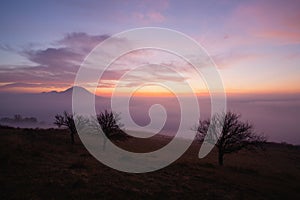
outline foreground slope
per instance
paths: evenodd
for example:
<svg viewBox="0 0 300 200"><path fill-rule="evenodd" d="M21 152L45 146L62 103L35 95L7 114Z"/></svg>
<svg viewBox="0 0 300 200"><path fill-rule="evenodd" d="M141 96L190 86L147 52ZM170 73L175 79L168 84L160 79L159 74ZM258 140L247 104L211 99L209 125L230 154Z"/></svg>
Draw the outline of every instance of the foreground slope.
<svg viewBox="0 0 300 200"><path fill-rule="evenodd" d="M260 152L243 152L226 156L224 168L217 166L216 152L211 152L205 159L199 160L197 156L200 144L193 144L183 157L171 165L159 171L143 174L129 174L116 171L100 163L91 156L77 138L76 145L69 144L69 136L66 130L58 130L54 129L44 130L0 128L0 199L125 199L155 199L159 198L164 199L261 199L300 199L300 151L299 147L281 144L266 144L266 151ZM168 142L168 138L156 137L149 140L142 140L132 139L118 144L124 148L140 152L147 151L159 148Z"/></svg>

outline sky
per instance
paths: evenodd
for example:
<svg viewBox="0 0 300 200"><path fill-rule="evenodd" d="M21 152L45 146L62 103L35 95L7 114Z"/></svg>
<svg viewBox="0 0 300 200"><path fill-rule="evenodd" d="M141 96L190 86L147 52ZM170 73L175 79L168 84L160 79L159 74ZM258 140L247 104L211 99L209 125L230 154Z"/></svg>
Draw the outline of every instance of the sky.
<svg viewBox="0 0 300 200"><path fill-rule="evenodd" d="M187 1L167 0L159 0L155 1L147 0L88 1L80 0L69 1L63 0L41 1L27 0L29 1L2 0L0 10L0 92L21 93L32 93L55 90L61 91L71 87L80 65L91 50L101 42L113 35L129 29L145 27L159 27L171 29L184 33L198 42L208 53L216 64L225 87L227 93L264 93L289 94L300 93L299 77L300 73L300 1L296 0L282 1L278 0L268 1L258 0L241 1L217 0L207 1L191 0ZM98 92L102 94L109 94L116 85L116 81L129 71L125 64L131 64L147 58L166 64L172 63L168 69L162 70L145 70L136 71L121 84L122 92L129 91L130 87L141 84L149 80L166 81L175 86L178 93L186 91L181 87L182 79L173 75L172 69L179 65L182 72L187 72L185 76L192 76L188 64L183 63L172 55L167 55L163 52L153 52L147 50L142 52L134 52L119 60L101 79L102 87ZM145 95L155 92L160 95L165 90L154 86L146 86L140 92ZM206 91L205 84L200 81L196 85L199 93Z"/></svg>

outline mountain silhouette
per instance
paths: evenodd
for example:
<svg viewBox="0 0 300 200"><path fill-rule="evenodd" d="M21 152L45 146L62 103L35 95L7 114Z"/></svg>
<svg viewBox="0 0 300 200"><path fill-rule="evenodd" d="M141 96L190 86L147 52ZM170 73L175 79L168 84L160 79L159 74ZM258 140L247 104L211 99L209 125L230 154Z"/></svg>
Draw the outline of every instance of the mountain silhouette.
<svg viewBox="0 0 300 200"><path fill-rule="evenodd" d="M59 92L62 93L66 93L64 94L68 93L71 93L75 90L85 93L90 93L91 94L88 90L82 87L78 86L74 86L72 87L71 87L65 90L66 91Z"/></svg>
<svg viewBox="0 0 300 200"><path fill-rule="evenodd" d="M78 86L74 86L72 87L65 89L67 90L61 91L57 91L53 90L55 91L45 92L40 93L42 94L57 94L72 95L73 91L75 90L80 93L84 94L93 95L93 94L83 87ZM96 94L95 96L97 96Z"/></svg>
<svg viewBox="0 0 300 200"><path fill-rule="evenodd" d="M55 115L64 111L72 112L72 95L74 90L85 97L85 95L94 95L86 89L82 87L77 86L73 86L63 91L56 91L37 93L16 94L0 93L0 111L1 109L0 117L9 117L15 114L20 114L24 116L33 116L37 117L39 121L46 121L49 125L53 125L53 120ZM110 104L110 99L104 97L95 95L96 110L101 110L107 108Z"/></svg>

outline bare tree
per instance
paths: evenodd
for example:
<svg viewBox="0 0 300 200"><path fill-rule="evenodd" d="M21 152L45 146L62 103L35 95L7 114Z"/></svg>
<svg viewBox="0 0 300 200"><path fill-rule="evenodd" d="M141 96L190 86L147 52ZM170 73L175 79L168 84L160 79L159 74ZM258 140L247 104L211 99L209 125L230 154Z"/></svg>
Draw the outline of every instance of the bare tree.
<svg viewBox="0 0 300 200"><path fill-rule="evenodd" d="M75 120L73 115L65 111L62 115L58 114L55 117L55 119L54 124L55 124L59 127L66 127L70 130L71 142L73 145L75 141L75 134L77 134L77 131L76 126L77 124L77 128L84 127L88 125L96 127L95 123L99 123L100 126L107 138L115 141L128 139L129 137L125 132L120 129L124 125L120 123L120 119L119 114L118 114L105 110L105 111L98 114L96 119L94 120L89 119L82 116L76 116L76 120ZM103 142L106 143L106 140ZM104 145L105 148L105 144Z"/></svg>
<svg viewBox="0 0 300 200"><path fill-rule="evenodd" d="M224 165L223 164L223 160L224 154L228 154L230 153L237 152L242 149L253 149L257 147L262 147L262 144L266 142L266 138L255 133L252 125L247 122L242 122L240 119L241 115L231 112L227 112L222 114L213 116L211 120L200 120L197 129L197 139L210 143L215 144L218 149L218 161L220 166Z"/></svg>
<svg viewBox="0 0 300 200"><path fill-rule="evenodd" d="M68 113L67 111L64 111L63 115L57 114L55 117L55 119L54 124L58 126L59 127L67 127L69 129L71 138L71 143L74 144L75 142L75 135L77 132L73 115Z"/></svg>
<svg viewBox="0 0 300 200"><path fill-rule="evenodd" d="M97 120L100 125L102 130L108 139L115 140L115 141L120 140L126 140L129 136L123 131L120 128L124 126L120 122L121 119L119 114L115 113L114 112L105 110L104 112L100 112L97 116ZM103 147L104 149L105 147L105 143Z"/></svg>

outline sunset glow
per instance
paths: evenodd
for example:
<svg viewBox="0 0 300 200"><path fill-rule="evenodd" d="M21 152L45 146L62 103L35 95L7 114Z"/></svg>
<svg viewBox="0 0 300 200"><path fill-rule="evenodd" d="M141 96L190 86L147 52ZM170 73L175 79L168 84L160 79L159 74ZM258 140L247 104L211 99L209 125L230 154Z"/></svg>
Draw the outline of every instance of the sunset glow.
<svg viewBox="0 0 300 200"><path fill-rule="evenodd" d="M8 1L1 6L2 19L10 19L1 22L3 28L1 33L0 64L0 92L25 93L49 92L54 90L62 91L72 86L77 69L88 53L99 43L114 33L130 28L146 26L160 26L177 30L189 35L204 47L217 65L227 93L300 93L299 74L300 50L299 1L292 0L287 3L280 1L270 3L262 1L219 1L215 2L191 1L184 4L179 1L160 0L162 1L134 1L126 3L122 1L110 2L98 2L91 8L90 4L83 7L78 3L71 4L63 2L57 4L53 2L43 3L36 2L25 7L14 7ZM139 56L153 56L153 61L158 64L165 64L166 58L160 53L160 58L154 54L141 52L128 57L127 63L139 59ZM106 82L115 82L126 70L126 65L117 65L105 78ZM106 84L104 88L97 90L97 95L109 95L113 89L112 85ZM142 95L166 95L165 92L154 89L141 91ZM207 90L205 84L197 85L197 81L193 83L197 88L199 94ZM171 77L166 76L162 73L154 76L159 79L163 77L167 80L173 81ZM178 87L177 92L186 93L180 89L180 83L175 80L174 87ZM91 15L74 14L83 9ZM133 84L138 84L144 80L131 80ZM44 10L43 14L35 12L36 8ZM46 28L44 22L45 17L50 22ZM76 20L76 27L71 22ZM98 7L97 12L92 9ZM173 63L170 58L168 64ZM64 8L62 12L58 7ZM122 7L122 12L117 11ZM188 70L188 66L184 68Z"/></svg>

